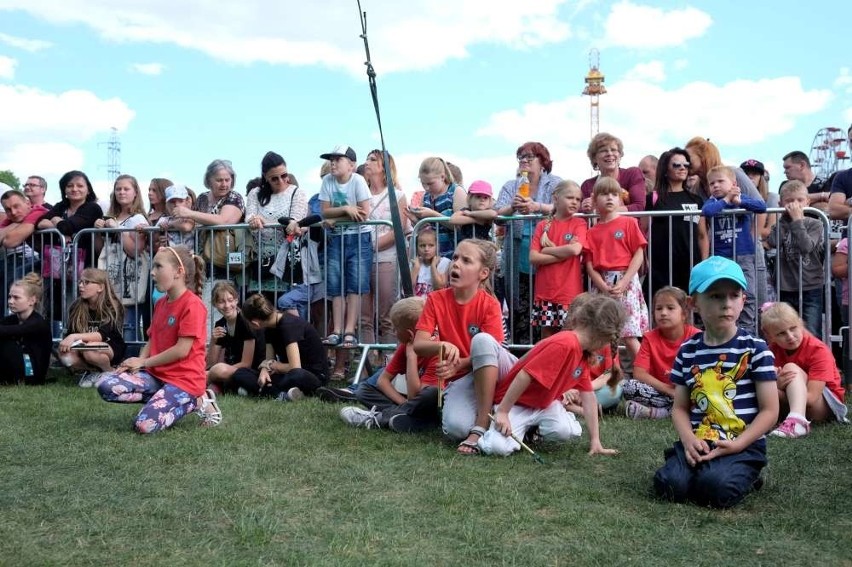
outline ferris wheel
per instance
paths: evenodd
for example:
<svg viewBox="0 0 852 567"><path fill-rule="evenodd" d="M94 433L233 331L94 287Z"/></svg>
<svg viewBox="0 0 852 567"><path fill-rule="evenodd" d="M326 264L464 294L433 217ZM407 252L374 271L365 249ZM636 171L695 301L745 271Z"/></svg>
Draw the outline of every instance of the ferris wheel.
<svg viewBox="0 0 852 567"><path fill-rule="evenodd" d="M850 144L843 129L836 127L826 127L819 130L814 137L809 158L814 172L817 176L826 179L833 173L841 169L845 169L850 156Z"/></svg>

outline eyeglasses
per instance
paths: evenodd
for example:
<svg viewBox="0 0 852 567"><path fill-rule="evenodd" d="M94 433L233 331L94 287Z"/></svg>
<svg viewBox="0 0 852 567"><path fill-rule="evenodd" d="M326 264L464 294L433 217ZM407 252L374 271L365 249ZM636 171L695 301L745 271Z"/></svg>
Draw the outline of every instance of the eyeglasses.
<svg viewBox="0 0 852 567"><path fill-rule="evenodd" d="M96 281L90 280L81 279L78 283L81 286L85 286L91 284L97 283Z"/></svg>
<svg viewBox="0 0 852 567"><path fill-rule="evenodd" d="M691 164L687 162L683 163L679 163L673 162L669 164L672 168L673 169L689 169L691 165Z"/></svg>
<svg viewBox="0 0 852 567"><path fill-rule="evenodd" d="M26 183L22 186L25 188L41 188L41 185L38 183Z"/></svg>
<svg viewBox="0 0 852 567"><path fill-rule="evenodd" d="M270 177L266 180L270 183L273 183L279 181L284 182L288 181L288 173L284 173L279 175Z"/></svg>
<svg viewBox="0 0 852 567"><path fill-rule="evenodd" d="M525 154L517 156L517 161L520 162L530 162L536 159L538 157L534 154Z"/></svg>

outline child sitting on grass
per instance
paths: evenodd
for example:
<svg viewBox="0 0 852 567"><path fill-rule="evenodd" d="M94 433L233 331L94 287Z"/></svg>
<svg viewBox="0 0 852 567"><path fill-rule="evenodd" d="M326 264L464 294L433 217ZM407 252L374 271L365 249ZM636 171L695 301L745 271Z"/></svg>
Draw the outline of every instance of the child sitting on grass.
<svg viewBox="0 0 852 567"><path fill-rule="evenodd" d="M836 421L847 424L847 408L844 402L844 390L841 384L840 375L829 347L806 330L802 320L793 307L785 303L776 303L766 309L762 315L761 325L763 333L775 357L778 394L781 407L780 415L786 415L786 419L770 434L777 437L794 438L806 436L810 431L810 423L814 421L821 422Z"/></svg>
<svg viewBox="0 0 852 567"><path fill-rule="evenodd" d="M522 439L530 428L536 427L543 440L563 442L581 434L581 428L573 413L566 411L561 402L562 393L575 385L581 392L582 407L590 438L589 455L600 454L613 455L617 450L604 448L600 442L597 404L590 379L587 359L590 353L616 340L621 332L625 317L623 309L614 299L600 295L596 295L571 312L566 325L568 329L541 341L514 365L506 377L498 382L494 397L496 404L493 423L479 441L480 450L486 454L508 455L521 447L511 436Z"/></svg>
<svg viewBox="0 0 852 567"><path fill-rule="evenodd" d="M620 402L622 394L622 379L623 373L621 369L618 356L617 345L608 344L588 354L587 359L589 375L596 400L596 408L600 416L606 410L612 409ZM562 400L564 408L576 414L583 413L581 393L577 388L572 388L563 394ZM590 293L580 293L572 302L566 318L566 326L570 328L574 324L569 320L589 301L595 296Z"/></svg>
<svg viewBox="0 0 852 567"><path fill-rule="evenodd" d="M23 279L13 282L9 288L7 308L10 314L0 320L0 364L4 370L0 384L15 384L38 385L44 384L49 365L52 342L50 323L43 317L39 310L43 292L43 280L40 274L32 272L25 275Z"/></svg>
<svg viewBox="0 0 852 567"><path fill-rule="evenodd" d="M653 310L656 327L645 334L638 354L633 364L633 378L626 380L623 388L626 416L633 419L662 419L670 416L675 390L670 375L675 358L682 343L700 331L687 323L690 311L687 295L682 289L671 286L660 288L653 296Z"/></svg>
<svg viewBox="0 0 852 567"><path fill-rule="evenodd" d="M97 385L98 392L105 401L119 403L145 403L134 421L134 427L139 433L148 434L168 428L190 413L197 410L203 426L216 426L222 422L222 414L213 391L206 388L205 356L207 309L200 296L204 279L204 260L183 246L161 247L153 259L152 276L157 289L165 294L156 303L152 317L150 340L142 348L139 356L125 359L113 373L106 374Z"/></svg>
<svg viewBox="0 0 852 567"><path fill-rule="evenodd" d="M696 264L690 275L689 290L706 329L682 344L670 374L676 389L671 418L680 439L665 452L666 462L654 475L654 489L659 496L676 502L691 501L697 504L723 508L735 506L751 491L761 485L760 472L767 463L765 434L773 428L778 416L778 399L773 355L762 340L737 327L737 320L744 307L747 280L740 266L726 258L715 256Z"/></svg>
<svg viewBox="0 0 852 567"><path fill-rule="evenodd" d="M232 378L239 368L257 369L265 357L266 351L264 332L255 333L240 311L238 303L238 292L230 281L222 280L214 285L211 295L213 305L223 316L215 322L212 332L212 340L207 352L207 379L214 391L220 392L227 389L236 390L232 385Z"/></svg>
<svg viewBox="0 0 852 567"><path fill-rule="evenodd" d="M124 307L115 294L107 272L92 267L82 270L78 284L78 297L70 306L68 316L68 333L58 345L59 361L66 367L85 371L79 381L79 386L87 388L95 386L103 373L111 371L125 356L126 344L123 336L124 314ZM102 350L76 350L72 347L85 345L92 346L101 346Z"/></svg>
<svg viewBox="0 0 852 567"><path fill-rule="evenodd" d="M340 412L341 419L352 426L370 428L389 428L398 432L415 432L437 427L441 424L438 408L438 382L435 370L437 357L419 358L414 351L413 343L417 322L423 310L424 300L418 297L409 297L396 301L389 313L399 344L387 367L359 386L355 394L359 402L373 409L367 410L352 406L342 408ZM405 397L395 389L391 381L398 375L405 375L406 393Z"/></svg>

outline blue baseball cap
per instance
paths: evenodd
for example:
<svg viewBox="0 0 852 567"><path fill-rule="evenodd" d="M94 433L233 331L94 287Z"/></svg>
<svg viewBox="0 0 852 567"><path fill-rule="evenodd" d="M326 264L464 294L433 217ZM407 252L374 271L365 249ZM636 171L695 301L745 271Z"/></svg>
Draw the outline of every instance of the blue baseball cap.
<svg viewBox="0 0 852 567"><path fill-rule="evenodd" d="M690 274L689 287L689 294L705 292L710 286L719 280L725 279L732 280L744 289L747 289L747 282L742 269L738 264L726 258L718 256L713 256L695 265Z"/></svg>

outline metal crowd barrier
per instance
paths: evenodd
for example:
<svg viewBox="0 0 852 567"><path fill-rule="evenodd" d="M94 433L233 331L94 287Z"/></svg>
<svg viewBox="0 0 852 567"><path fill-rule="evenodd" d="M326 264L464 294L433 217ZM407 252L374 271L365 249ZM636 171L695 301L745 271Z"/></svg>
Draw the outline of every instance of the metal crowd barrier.
<svg viewBox="0 0 852 567"><path fill-rule="evenodd" d="M269 265L253 259L264 256L263 250L278 249L285 240L284 227L269 227L255 232L246 223L210 227L198 226L194 232L194 250L203 256L205 239L214 237L217 231L229 231L252 237L250 246L240 245L248 239L235 238L227 241L225 254L241 254L222 266L216 266L210 258L206 259L207 293L218 278L233 281L242 301L254 291L264 292L274 301L298 284L292 273L289 281L283 281L269 274ZM527 252L521 246L523 230L528 230L531 235L536 223L543 218L539 215L497 217L497 221L504 229L501 264L495 275L495 292L509 305L507 346L521 350L531 348L535 341L534 331L529 324L529 307L533 301L534 275L518 270L519 256ZM97 267L99 254L108 264L110 251L101 247L100 242L106 236L114 236L137 231L133 229L117 228L113 229L84 229L68 240L55 229L37 231L25 244L33 254L21 249L4 256L4 297L8 297L8 284L30 270L45 274L44 255L52 246L61 250L60 258L69 259L83 249L87 257L86 264ZM60 277L45 277L44 311L46 318L54 321L54 341L61 339L63 320L78 292L79 265L67 262L62 263ZM134 306L137 314L126 330L129 344L139 346L145 342L140 321L149 321L153 305L149 298L154 285L149 276L153 254L163 233L159 227L145 227L141 232L147 236L146 246L136 245L132 260L134 265L147 262L147 273L137 275L148 279L146 299ZM669 262L669 272L694 264L697 258L674 258L668 242L668 253L661 258L655 257L651 229L656 222L667 222L669 237L676 219L700 216L700 211L651 211L624 214L638 218L649 225L648 265L651 270L655 262ZM382 298L375 292L370 297L373 325L366 324L359 315L357 353L359 357L356 376L361 376L370 351L389 351L397 346L379 336ZM328 269L328 256L320 251L317 257L321 273L319 282L312 285L314 293L310 293L306 318L316 325L322 337L333 330L329 325L332 315L324 275ZM824 296L825 304L822 339L827 343L840 340L840 336L831 336L832 277L830 260L829 221L825 214L815 208L807 208L806 213L822 222L825 240L825 277ZM449 217L433 217L416 222L410 241L411 258L416 254L416 235L426 226L449 225ZM375 261L371 266L371 291L380 279L388 277L388 270L380 272ZM338 223L339 226L367 225L392 227L390 221L369 221L365 223ZM393 287L395 300L399 292L399 269L395 266ZM324 242L317 248L330 247L330 231L322 230ZM781 264L776 262L774 280L779 281ZM782 214L784 208L767 209L767 214ZM577 215L593 223L596 215ZM209 323L212 328L216 314L210 309ZM753 214L736 209L723 214ZM455 244L459 239L459 227L454 227ZM118 288L119 297L125 296L127 289ZM647 277L643 284L650 292L650 284ZM345 290L346 273L342 277L342 285ZM707 235L712 247L712 230ZM781 234L776 222L776 238ZM799 265L800 275L807 268ZM364 331L372 326L373 335ZM756 247L761 243L755 233ZM208 295L207 304L213 306Z"/></svg>

